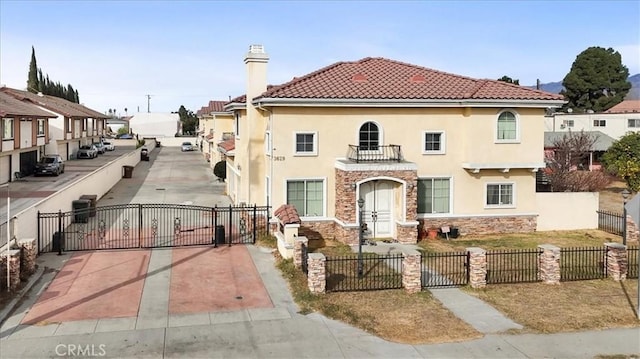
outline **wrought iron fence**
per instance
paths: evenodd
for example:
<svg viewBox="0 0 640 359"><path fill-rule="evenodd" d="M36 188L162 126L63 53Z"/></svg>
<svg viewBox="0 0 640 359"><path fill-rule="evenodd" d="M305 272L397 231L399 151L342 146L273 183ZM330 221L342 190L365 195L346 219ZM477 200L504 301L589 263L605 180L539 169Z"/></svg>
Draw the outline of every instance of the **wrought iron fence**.
<svg viewBox="0 0 640 359"><path fill-rule="evenodd" d="M609 211L601 211L597 211L598 217L598 229L602 230L609 233L622 236L624 231L625 224L625 220L623 214L618 213Z"/></svg>
<svg viewBox="0 0 640 359"><path fill-rule="evenodd" d="M354 145L349 145L349 148L347 158L357 163L362 162L402 162L403 157L400 145L371 145L366 147Z"/></svg>
<svg viewBox="0 0 640 359"><path fill-rule="evenodd" d="M382 256L370 253L364 253L362 259L362 277L358 273L358 266L359 260L357 256L330 257L326 258L326 292L352 291L380 290L387 289L397 289L402 288L402 266L403 254L394 254Z"/></svg>
<svg viewBox="0 0 640 359"><path fill-rule="evenodd" d="M638 274L639 246L628 246L627 249L627 278L631 279L632 278L638 278L639 272Z"/></svg>
<svg viewBox="0 0 640 359"><path fill-rule="evenodd" d="M607 277L607 249L604 247L587 247L583 248L561 248L560 273L560 281L566 281L600 279Z"/></svg>
<svg viewBox="0 0 640 359"><path fill-rule="evenodd" d="M516 249L514 250L492 250L486 252L487 268L487 284L512 283L534 282L539 281L538 270L538 264L539 256L542 250L538 249Z"/></svg>
<svg viewBox="0 0 640 359"><path fill-rule="evenodd" d="M269 231L269 207L261 206L245 207L247 206L210 207L170 204L126 204L92 208L88 207L67 212L47 213L38 213L38 244L40 252L139 248L164 247L215 244L227 244L254 243L258 232Z"/></svg>
<svg viewBox="0 0 640 359"><path fill-rule="evenodd" d="M442 253L427 253L423 254L422 259L421 278L422 288L446 287L459 286L468 284L469 278L469 257L467 252L446 252Z"/></svg>

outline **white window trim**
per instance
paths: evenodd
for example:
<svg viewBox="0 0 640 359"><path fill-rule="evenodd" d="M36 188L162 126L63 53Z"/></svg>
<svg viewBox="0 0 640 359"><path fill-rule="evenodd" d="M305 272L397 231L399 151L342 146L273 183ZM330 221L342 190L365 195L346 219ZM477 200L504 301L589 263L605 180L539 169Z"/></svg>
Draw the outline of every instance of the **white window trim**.
<svg viewBox="0 0 640 359"><path fill-rule="evenodd" d="M298 157L311 156L318 156L318 131L295 131L293 134L293 150L294 156ZM297 134L308 134L313 135L313 150L310 152L297 152Z"/></svg>
<svg viewBox="0 0 640 359"><path fill-rule="evenodd" d="M627 128L631 128L636 129L640 128L640 118L628 118L627 121ZM634 121L635 126L629 126L629 121Z"/></svg>
<svg viewBox="0 0 640 359"><path fill-rule="evenodd" d="M606 127L606 119L594 119L593 122L593 127L597 127L599 128ZM602 122L602 126L601 124Z"/></svg>
<svg viewBox="0 0 640 359"><path fill-rule="evenodd" d="M504 109L497 113L494 122L494 135L495 143L521 143L520 128L520 117L518 112L513 109ZM510 112L514 115L516 123L516 139L498 139L498 120L501 114L506 112Z"/></svg>
<svg viewBox="0 0 640 359"><path fill-rule="evenodd" d="M44 119L37 119L37 126L36 130L37 134L37 137L44 137L46 134L46 120ZM42 122L42 132L40 132L40 125Z"/></svg>
<svg viewBox="0 0 640 359"><path fill-rule="evenodd" d="M440 179L449 179L449 212L445 213L444 212L440 213L417 213L418 218L446 217L454 213L453 203L454 183L452 176L419 176L416 180ZM417 201L416 203L416 212L417 210ZM416 196L417 194L417 188L416 190Z"/></svg>
<svg viewBox="0 0 640 359"><path fill-rule="evenodd" d="M445 154L446 152L446 138L445 131L443 130L427 130L422 132L422 141L421 145L422 149L422 154L424 155ZM436 151L428 150L425 149L426 141L426 135L428 134L440 134L440 138L441 146L440 150Z"/></svg>
<svg viewBox="0 0 640 359"><path fill-rule="evenodd" d="M512 208L516 208L516 203L517 193L516 182L488 182L484 184L484 189L483 200L485 209L497 209ZM487 204L487 189L489 185L512 185L512 204L500 205L491 205Z"/></svg>
<svg viewBox="0 0 640 359"><path fill-rule="evenodd" d="M384 145L384 131L382 126L378 121L372 120L364 120L358 125L356 129L356 133L355 142L356 146L360 146L360 137L359 135L361 127L366 123L370 122L374 124L378 127L378 133L379 137L378 142L379 149L376 151L369 150L367 151L361 151L364 153L382 153L382 149L379 147Z"/></svg>
<svg viewBox="0 0 640 359"><path fill-rule="evenodd" d="M268 129L265 133L265 145L264 152L265 150L265 155L269 157L272 155L271 149L272 149L272 143L271 131L269 130Z"/></svg>
<svg viewBox="0 0 640 359"><path fill-rule="evenodd" d="M236 112L234 115L234 120L233 127L235 138L238 139L240 138L240 133L239 135L240 129L240 120L241 116L239 112Z"/></svg>
<svg viewBox="0 0 640 359"><path fill-rule="evenodd" d="M9 117L5 117L7 118L2 118L2 132L1 137L2 135L2 140L13 140L15 137L15 122L16 124L15 118ZM9 137L4 137L5 131L5 127L8 120L9 122L10 120L12 129L11 133Z"/></svg>
<svg viewBox="0 0 640 359"><path fill-rule="evenodd" d="M327 213L327 177L304 177L302 178L285 178L283 184L284 203L288 203L287 194L288 196L287 187L287 183L290 181L315 181L319 180L323 182L323 209L322 207L323 214L320 216L304 216L300 215L300 218L304 220L309 220L326 219Z"/></svg>

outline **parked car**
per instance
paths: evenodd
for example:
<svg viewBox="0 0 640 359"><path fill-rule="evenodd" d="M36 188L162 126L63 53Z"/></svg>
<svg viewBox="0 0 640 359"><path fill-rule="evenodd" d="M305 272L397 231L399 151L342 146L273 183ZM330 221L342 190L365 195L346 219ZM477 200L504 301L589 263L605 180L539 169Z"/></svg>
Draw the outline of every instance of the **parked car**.
<svg viewBox="0 0 640 359"><path fill-rule="evenodd" d="M96 147L98 154L104 154L106 152L106 148L104 146L102 142L97 142L99 143L94 143L92 144Z"/></svg>
<svg viewBox="0 0 640 359"><path fill-rule="evenodd" d="M122 139L133 139L133 136L130 134L122 134L120 135L119 135L115 138Z"/></svg>
<svg viewBox="0 0 640 359"><path fill-rule="evenodd" d="M105 150L110 151L114 151L115 149L115 145L112 143L108 141L103 142L103 143Z"/></svg>
<svg viewBox="0 0 640 359"><path fill-rule="evenodd" d="M193 146L191 142L183 142L181 148L182 151L193 151Z"/></svg>
<svg viewBox="0 0 640 359"><path fill-rule="evenodd" d="M95 158L98 156L98 152L97 148L93 145L83 145L82 147L81 145L77 153L77 159L86 158L92 159L90 158Z"/></svg>
<svg viewBox="0 0 640 359"><path fill-rule="evenodd" d="M34 175L36 176L40 175L49 174L57 176L64 172L64 168L65 164L61 156L56 154L49 155L44 155L36 165L36 169Z"/></svg>

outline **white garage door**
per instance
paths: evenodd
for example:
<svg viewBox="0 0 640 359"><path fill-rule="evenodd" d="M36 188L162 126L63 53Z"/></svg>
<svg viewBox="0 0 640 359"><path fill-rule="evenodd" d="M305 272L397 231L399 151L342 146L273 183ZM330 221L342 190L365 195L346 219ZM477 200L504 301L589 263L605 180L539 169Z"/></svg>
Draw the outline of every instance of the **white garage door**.
<svg viewBox="0 0 640 359"><path fill-rule="evenodd" d="M0 183L4 183L9 182L9 181L11 177L10 160L10 156L1 156L0 159Z"/></svg>
<svg viewBox="0 0 640 359"><path fill-rule="evenodd" d="M58 154L65 160L67 160L68 159L67 154L67 144L65 143L63 144L59 144L57 150L58 148Z"/></svg>

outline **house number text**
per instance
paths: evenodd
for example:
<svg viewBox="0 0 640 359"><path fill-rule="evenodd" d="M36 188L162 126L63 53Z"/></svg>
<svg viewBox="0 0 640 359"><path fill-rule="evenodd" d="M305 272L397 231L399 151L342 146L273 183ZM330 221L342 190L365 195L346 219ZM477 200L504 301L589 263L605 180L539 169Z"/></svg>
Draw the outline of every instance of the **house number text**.
<svg viewBox="0 0 640 359"><path fill-rule="evenodd" d="M274 161L283 161L285 160L285 156L274 156Z"/></svg>

